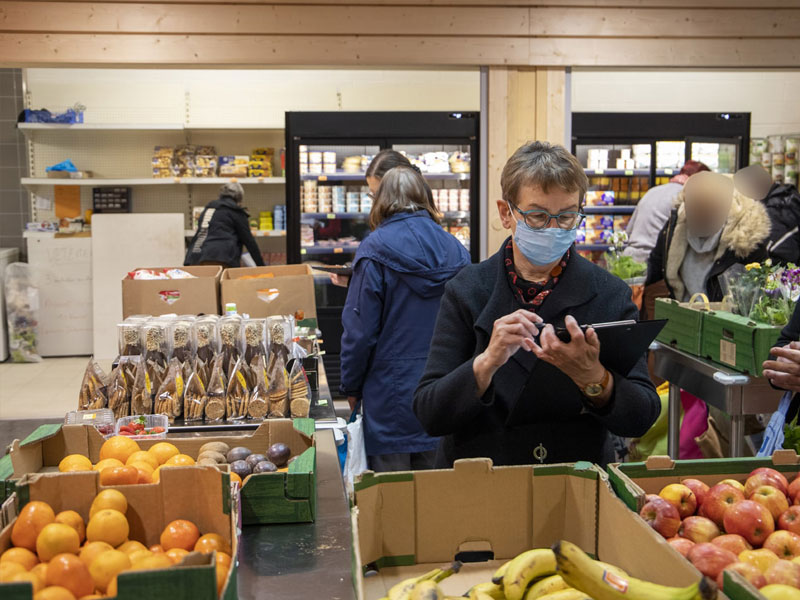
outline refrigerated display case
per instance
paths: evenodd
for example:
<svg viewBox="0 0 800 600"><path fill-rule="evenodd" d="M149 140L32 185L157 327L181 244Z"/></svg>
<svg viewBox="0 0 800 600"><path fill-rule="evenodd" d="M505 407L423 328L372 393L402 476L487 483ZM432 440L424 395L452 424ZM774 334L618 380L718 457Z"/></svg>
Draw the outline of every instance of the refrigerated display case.
<svg viewBox="0 0 800 600"><path fill-rule="evenodd" d="M443 226L464 244L476 263L479 259L479 205L478 200L479 114L474 112L288 112L286 118L287 255L289 264L303 263L327 269L338 266L346 267L352 263L360 243L370 231L368 220L373 201L364 174L371 160L382 149L394 149L404 154L419 168L432 190L436 207L443 216ZM347 289L333 285L328 271L316 270L314 277L319 326L323 335L325 351L324 360L332 390L338 390L340 342L342 333L341 316Z"/></svg>
<svg viewBox="0 0 800 600"><path fill-rule="evenodd" d="M715 172L732 173L749 162L750 113L572 113L572 151L584 166L589 182L586 206L587 219L579 236L578 250L596 262L609 247L610 234L625 227L638 202L650 187L667 183L689 159L705 162Z"/></svg>

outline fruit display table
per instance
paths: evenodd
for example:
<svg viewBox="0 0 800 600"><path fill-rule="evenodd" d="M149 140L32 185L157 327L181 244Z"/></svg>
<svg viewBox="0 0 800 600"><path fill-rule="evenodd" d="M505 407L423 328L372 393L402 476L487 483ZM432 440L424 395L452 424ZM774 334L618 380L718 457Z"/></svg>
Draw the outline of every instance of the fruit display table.
<svg viewBox="0 0 800 600"><path fill-rule="evenodd" d="M679 455L680 421L681 404L680 391L685 390L701 399L708 405L718 409L731 417L731 453L733 457L743 457L744 441L744 416L772 412L777 409L782 393L770 386L768 380L745 375L712 362L686 353L655 341L651 347L655 360L655 374L670 383L669 406L668 451L671 458L677 459Z"/></svg>

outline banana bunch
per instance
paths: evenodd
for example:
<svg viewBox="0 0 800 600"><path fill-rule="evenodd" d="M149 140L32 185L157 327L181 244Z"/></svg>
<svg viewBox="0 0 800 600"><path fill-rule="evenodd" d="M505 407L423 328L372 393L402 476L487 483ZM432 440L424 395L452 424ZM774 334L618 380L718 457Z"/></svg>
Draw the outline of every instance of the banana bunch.
<svg viewBox="0 0 800 600"><path fill-rule="evenodd" d="M440 568L434 569L418 577L407 579L393 586L389 591L387 596L380 600L445 600L445 596L442 593L437 584L448 577L458 572L463 564L458 561L454 561L448 568Z"/></svg>
<svg viewBox="0 0 800 600"><path fill-rule="evenodd" d="M705 577L691 586L683 588L664 586L632 578L617 570L611 570L609 566L592 559L577 546L569 542L562 541L555 544L553 548L559 574L566 584L596 600L714 600L717 595L716 585ZM562 600L552 598L548 600Z"/></svg>

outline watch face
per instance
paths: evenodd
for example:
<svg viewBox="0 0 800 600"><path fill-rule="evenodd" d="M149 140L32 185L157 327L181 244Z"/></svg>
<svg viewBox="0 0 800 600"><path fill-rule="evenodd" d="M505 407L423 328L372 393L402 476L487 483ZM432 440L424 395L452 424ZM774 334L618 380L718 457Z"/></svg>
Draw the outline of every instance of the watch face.
<svg viewBox="0 0 800 600"><path fill-rule="evenodd" d="M591 384L585 387L584 394L590 397L595 397L600 395L603 391L602 385L598 384Z"/></svg>

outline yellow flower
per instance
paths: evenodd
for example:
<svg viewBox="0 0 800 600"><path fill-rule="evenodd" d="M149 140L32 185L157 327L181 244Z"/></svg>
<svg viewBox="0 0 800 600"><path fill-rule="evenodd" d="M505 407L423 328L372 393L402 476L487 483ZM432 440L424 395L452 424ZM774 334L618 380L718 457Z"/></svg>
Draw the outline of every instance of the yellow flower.
<svg viewBox="0 0 800 600"><path fill-rule="evenodd" d="M746 270L749 271L753 269L760 269L761 265L757 261L753 263L747 264L745 267Z"/></svg>

